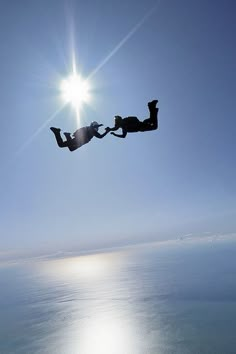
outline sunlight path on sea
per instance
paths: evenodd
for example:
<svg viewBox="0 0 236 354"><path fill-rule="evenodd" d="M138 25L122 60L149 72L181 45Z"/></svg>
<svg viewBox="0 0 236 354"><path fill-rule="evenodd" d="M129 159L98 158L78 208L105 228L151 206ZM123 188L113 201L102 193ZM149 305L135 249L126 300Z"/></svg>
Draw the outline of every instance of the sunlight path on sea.
<svg viewBox="0 0 236 354"><path fill-rule="evenodd" d="M139 284L135 282L135 279L131 280L125 270L124 265L125 252L121 253L117 252L115 253L94 255L70 258L45 262L40 266L39 271L45 280L57 289L57 283L60 289L54 293L60 294L56 301L56 308L64 313L63 318L57 325L57 335L60 346L53 336L48 337L47 347L49 352L65 353L70 354L74 353L91 354L130 354L143 353L142 344L138 339L141 328L135 316L137 311L133 297L139 290Z"/></svg>

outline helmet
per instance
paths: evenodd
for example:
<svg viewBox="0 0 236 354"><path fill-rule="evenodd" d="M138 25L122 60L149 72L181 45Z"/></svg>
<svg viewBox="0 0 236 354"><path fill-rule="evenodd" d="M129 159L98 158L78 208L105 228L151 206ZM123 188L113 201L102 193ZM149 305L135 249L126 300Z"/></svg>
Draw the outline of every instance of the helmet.
<svg viewBox="0 0 236 354"><path fill-rule="evenodd" d="M99 124L95 121L94 121L89 125L92 127L97 130L99 130L97 129L101 126L103 126L103 124Z"/></svg>

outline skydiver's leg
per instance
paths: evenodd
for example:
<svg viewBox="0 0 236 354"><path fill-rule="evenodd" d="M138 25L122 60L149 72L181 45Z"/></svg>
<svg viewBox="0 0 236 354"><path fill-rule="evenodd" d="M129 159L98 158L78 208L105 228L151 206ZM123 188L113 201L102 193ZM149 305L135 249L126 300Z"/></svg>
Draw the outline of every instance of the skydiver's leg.
<svg viewBox="0 0 236 354"><path fill-rule="evenodd" d="M72 151L76 150L77 149L83 145L82 143L81 145L80 139L77 137L73 137L72 139L71 134L72 133L67 133L65 132L64 134L67 140L67 145L69 150Z"/></svg>
<svg viewBox="0 0 236 354"><path fill-rule="evenodd" d="M69 143L68 145L68 149L71 151L73 151L79 148L80 147L76 144L72 142L73 143Z"/></svg>
<svg viewBox="0 0 236 354"><path fill-rule="evenodd" d="M67 141L63 141L62 137L61 136L61 132L60 134L61 129L52 127L49 129L54 133L58 146L62 148L65 147L69 146L68 145L68 142Z"/></svg>
<svg viewBox="0 0 236 354"><path fill-rule="evenodd" d="M158 127L158 108L156 108L156 104L158 103L158 100L154 100L150 102L149 101L148 106L150 114L150 118L144 120L141 124L141 129L139 130L143 131L156 130Z"/></svg>
<svg viewBox="0 0 236 354"><path fill-rule="evenodd" d="M68 143L72 140L71 133L64 132L66 133L62 133L65 135L66 139L66 140Z"/></svg>

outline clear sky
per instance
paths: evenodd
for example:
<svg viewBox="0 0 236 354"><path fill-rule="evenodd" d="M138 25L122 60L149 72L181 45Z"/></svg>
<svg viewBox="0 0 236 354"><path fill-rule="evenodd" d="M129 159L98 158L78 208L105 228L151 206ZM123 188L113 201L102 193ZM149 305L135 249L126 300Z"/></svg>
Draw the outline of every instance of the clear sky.
<svg viewBox="0 0 236 354"><path fill-rule="evenodd" d="M176 237L183 234L203 232L224 233L236 231L236 177L235 158L236 116L235 112L236 80L235 62L236 4L235 0L204 0L112 1L104 0L70 1L52 0L31 1L31 0L0 2L0 40L1 150L0 219L1 250L16 249L71 249L94 248L142 240ZM147 101L159 98L159 131L129 134L124 140L108 135L102 140L93 138L91 142L72 153L68 150L58 148L52 133L48 128L52 125L71 132L95 120L112 127L114 115L135 115L142 119L148 117ZM85 105L78 123L74 110L68 106L60 111L59 82L71 73L73 52L76 59L78 72L85 77L94 72L91 81L93 91L91 104Z"/></svg>

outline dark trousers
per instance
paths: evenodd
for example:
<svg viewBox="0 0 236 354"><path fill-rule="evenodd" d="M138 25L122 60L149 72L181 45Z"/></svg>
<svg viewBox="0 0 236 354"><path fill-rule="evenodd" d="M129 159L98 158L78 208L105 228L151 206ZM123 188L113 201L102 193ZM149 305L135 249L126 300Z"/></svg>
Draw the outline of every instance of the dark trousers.
<svg viewBox="0 0 236 354"><path fill-rule="evenodd" d="M62 148L65 147L69 147L67 148L71 151L77 150L76 149L83 145L79 142L79 140L75 138L68 138L64 142L61 136L60 131L57 132L54 132L54 133L58 146Z"/></svg>
<svg viewBox="0 0 236 354"><path fill-rule="evenodd" d="M158 127L158 111L159 109L155 107L149 107L150 115L150 117L146 119L142 122L140 122L140 131L145 131L156 130Z"/></svg>

